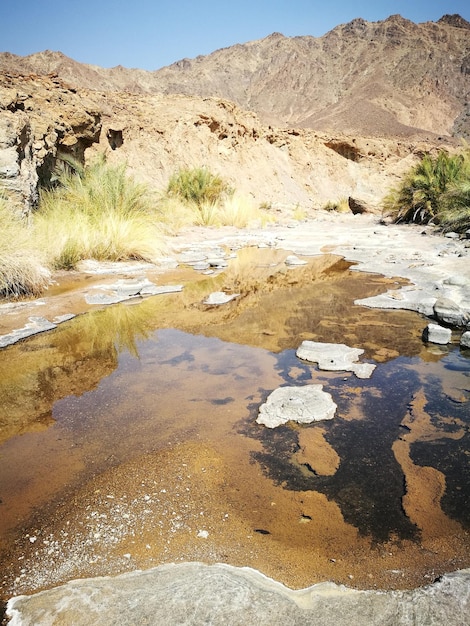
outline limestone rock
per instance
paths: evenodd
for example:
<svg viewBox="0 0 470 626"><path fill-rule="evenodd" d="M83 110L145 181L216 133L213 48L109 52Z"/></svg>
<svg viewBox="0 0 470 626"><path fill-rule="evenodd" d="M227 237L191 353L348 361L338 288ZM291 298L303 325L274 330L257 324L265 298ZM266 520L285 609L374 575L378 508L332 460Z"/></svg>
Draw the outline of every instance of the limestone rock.
<svg viewBox="0 0 470 626"><path fill-rule="evenodd" d="M241 294L228 294L222 291L220 292L213 292L204 300L204 304L214 306L223 305L238 297Z"/></svg>
<svg viewBox="0 0 470 626"><path fill-rule="evenodd" d="M0 348L4 348L30 336L50 330L55 329L58 324L51 322L45 318L40 316L31 316L27 324L23 328L15 330L5 335L0 336Z"/></svg>
<svg viewBox="0 0 470 626"><path fill-rule="evenodd" d="M76 626L106 626L113 624L132 626L139 624L174 626L180 625L197 626L204 624L217 624L271 626L288 624L292 626L348 626L363 624L370 626L392 625L397 626L460 626L467 624L470 607L470 569L445 575L428 587L402 591L367 591L355 590L331 583L320 583L306 589L292 590L250 568L238 568L223 564L182 563L165 565L146 571L138 571L111 577L75 580L65 585L28 596L18 596L9 600L6 611L12 626L27 625L44 626L52 624L72 624Z"/></svg>
<svg viewBox="0 0 470 626"><path fill-rule="evenodd" d="M466 325L469 316L452 300L448 298L438 298L435 303L433 309L434 315L437 320L453 326L461 327Z"/></svg>
<svg viewBox="0 0 470 626"><path fill-rule="evenodd" d="M465 348L470 348L470 331L467 331L463 333L460 340L460 345Z"/></svg>
<svg viewBox="0 0 470 626"><path fill-rule="evenodd" d="M376 367L374 364L364 363L357 363L359 356L363 354L364 350L356 348L351 348L343 344L337 344L317 342L305 340L297 350L296 354L298 358L311 362L316 362L320 370L335 371L353 371L358 378L369 378Z"/></svg>
<svg viewBox="0 0 470 626"><path fill-rule="evenodd" d="M110 285L101 285L96 288L94 292L90 292L85 295L85 299L88 304L99 305L107 305L114 304L128 300L132 298L178 292L183 289L183 285L168 285L158 286L145 278L121 279Z"/></svg>
<svg viewBox="0 0 470 626"><path fill-rule="evenodd" d="M256 422L272 429L289 421L294 421L301 424L306 424L317 421L333 419L337 406L333 401L331 395L323 391L323 385L310 385L302 387L281 387L273 391L268 397L265 403L260 406L259 415Z"/></svg>
<svg viewBox="0 0 470 626"><path fill-rule="evenodd" d="M439 325L430 323L423 332L423 337L424 341L445 345L451 341L451 337L452 333L450 329L443 327Z"/></svg>

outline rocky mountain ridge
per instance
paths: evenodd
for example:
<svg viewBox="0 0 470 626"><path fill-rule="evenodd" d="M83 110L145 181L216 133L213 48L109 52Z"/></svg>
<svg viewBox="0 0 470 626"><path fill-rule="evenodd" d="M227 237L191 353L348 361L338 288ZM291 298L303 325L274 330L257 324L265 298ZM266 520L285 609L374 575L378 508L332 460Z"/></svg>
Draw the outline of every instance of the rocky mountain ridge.
<svg viewBox="0 0 470 626"><path fill-rule="evenodd" d="M60 53L47 51L26 57L0 53L0 184L24 213L36 205L39 183L49 181L57 159L70 154L83 162L104 150L112 163L125 161L133 174L157 190L164 189L172 173L181 167L206 167L223 176L238 191L258 203L314 209L350 196L354 210L379 210L382 196L423 153L459 144L452 134L459 127L463 136L470 123L470 24L458 16L445 16L437 23L416 24L395 15L382 22L370 23L360 19L339 26L322 37L285 37L277 32L264 39L219 50L207 56L183 60L155 72L118 67L110 69L80 64Z"/></svg>
<svg viewBox="0 0 470 626"><path fill-rule="evenodd" d="M183 59L169 66L152 72L119 66L109 69L78 63L60 53L45 51L24 58L6 53L0 54L0 69L22 73L55 74L71 85L79 88L147 94L178 94L231 100L243 108L257 113L262 123L282 127L304 127L318 130L381 136L411 136L421 131L429 134L470 136L470 23L457 15L445 15L439 21L416 24L396 14L381 22L368 22L360 18L338 26L320 38L308 36L288 37L275 33L261 40L236 45L193 59Z"/></svg>

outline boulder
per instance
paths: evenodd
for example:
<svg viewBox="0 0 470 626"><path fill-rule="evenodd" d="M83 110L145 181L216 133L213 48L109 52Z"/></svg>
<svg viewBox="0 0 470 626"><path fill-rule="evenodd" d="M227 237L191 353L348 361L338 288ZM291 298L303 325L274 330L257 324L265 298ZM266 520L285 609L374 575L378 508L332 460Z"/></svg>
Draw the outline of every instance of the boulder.
<svg viewBox="0 0 470 626"><path fill-rule="evenodd" d="M423 332L423 339L427 342L440 344L445 345L451 341L451 337L452 333L450 329L443 327L439 325L430 323Z"/></svg>
<svg viewBox="0 0 470 626"><path fill-rule="evenodd" d="M452 299L441 297L436 300L433 307L434 317L439 321L454 326L462 327L465 326L468 320L468 316Z"/></svg>
<svg viewBox="0 0 470 626"><path fill-rule="evenodd" d="M273 391L268 397L265 403L260 406L259 415L256 422L272 429L289 421L294 421L301 424L306 424L317 421L333 419L337 406L333 401L331 395L323 391L323 385L310 385L302 387L281 387Z"/></svg>
<svg viewBox="0 0 470 626"><path fill-rule="evenodd" d="M349 347L344 344L337 344L317 342L304 340L296 352L297 357L310 362L316 362L320 370L335 371L353 371L358 378L370 378L376 366L369 363L357 363L359 356L363 354L363 349Z"/></svg>
<svg viewBox="0 0 470 626"><path fill-rule="evenodd" d="M460 345L465 348L470 348L470 331L465 331L461 337L460 341Z"/></svg>
<svg viewBox="0 0 470 626"><path fill-rule="evenodd" d="M368 213L375 213L376 209L371 204L364 200L352 197L348 197L348 205L350 210L354 215Z"/></svg>

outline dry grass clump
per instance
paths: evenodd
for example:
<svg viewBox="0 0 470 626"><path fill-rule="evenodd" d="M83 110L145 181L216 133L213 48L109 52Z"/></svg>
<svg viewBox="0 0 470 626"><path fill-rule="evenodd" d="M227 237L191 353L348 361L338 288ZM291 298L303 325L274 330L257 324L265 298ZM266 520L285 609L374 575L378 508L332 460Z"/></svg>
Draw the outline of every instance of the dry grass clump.
<svg viewBox="0 0 470 626"><path fill-rule="evenodd" d="M152 261L162 252L162 241L153 200L146 186L138 183L125 174L125 165L110 167L103 157L88 167L77 171L64 170L59 177L59 185L53 189L42 191L38 210L34 219L36 235L46 252L51 265L56 268L72 268L78 261L88 258L115 261L134 259Z"/></svg>
<svg viewBox="0 0 470 626"><path fill-rule="evenodd" d="M329 211L335 211L341 213L350 213L349 201L347 197L342 197L335 201L330 201L324 206L324 210Z"/></svg>
<svg viewBox="0 0 470 626"><path fill-rule="evenodd" d="M48 286L50 279L50 273L43 264L42 256L36 246L30 229L24 220L20 218L8 204L6 198L0 197L0 297L17 297L31 295L38 295Z"/></svg>

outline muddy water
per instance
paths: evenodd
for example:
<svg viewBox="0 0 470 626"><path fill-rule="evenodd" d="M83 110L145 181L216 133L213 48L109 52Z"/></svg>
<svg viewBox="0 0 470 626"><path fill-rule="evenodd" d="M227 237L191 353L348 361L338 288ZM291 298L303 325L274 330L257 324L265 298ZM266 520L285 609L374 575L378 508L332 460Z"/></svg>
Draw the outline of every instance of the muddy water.
<svg viewBox="0 0 470 626"><path fill-rule="evenodd" d="M141 569L167 562L198 560L252 566L292 587L304 587L324 579L364 588L407 588L430 582L442 573L470 565L469 419L470 358L456 347L441 348L424 345L420 336L427 321L412 312L374 310L355 306L352 301L385 291L392 281L351 271L349 264L331 255L315 258L306 266L288 270L283 262L287 252L242 250L224 274L203 278L185 270L166 276L167 283L185 281L184 291L82 315L56 330L0 351L0 513L2 586L4 597L45 588L73 578ZM255 423L258 407L276 386L322 383L338 405L337 417L328 423L267 429ZM322 372L296 358L295 349L303 339L344 343L365 349L364 359L378 364L371 380L358 380L353 374ZM202 304L209 292L223 290L241 295L221 308Z"/></svg>

